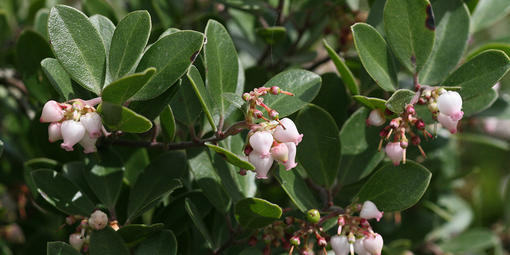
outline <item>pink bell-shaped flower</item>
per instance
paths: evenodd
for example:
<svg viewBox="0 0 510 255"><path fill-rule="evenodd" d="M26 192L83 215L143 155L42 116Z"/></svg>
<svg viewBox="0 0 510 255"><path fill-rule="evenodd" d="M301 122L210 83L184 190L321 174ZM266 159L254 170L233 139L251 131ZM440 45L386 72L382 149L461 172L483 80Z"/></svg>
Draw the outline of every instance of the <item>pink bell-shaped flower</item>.
<svg viewBox="0 0 510 255"><path fill-rule="evenodd" d="M380 109L375 109L371 111L367 120L367 124L373 126L379 126L383 125L386 121L384 114Z"/></svg>
<svg viewBox="0 0 510 255"><path fill-rule="evenodd" d="M106 226L108 222L108 218L106 214L100 210L97 210L93 212L89 218L88 221L89 226L95 230L100 230L106 227Z"/></svg>
<svg viewBox="0 0 510 255"><path fill-rule="evenodd" d="M53 122L57 122L63 119L64 116L64 112L56 101L53 100L49 100L51 101L46 102L43 108L42 113L40 118L40 122L47 123Z"/></svg>
<svg viewBox="0 0 510 255"><path fill-rule="evenodd" d="M81 235L80 233L74 233L69 236L69 244L75 249L79 251L80 251L83 245L85 240Z"/></svg>
<svg viewBox="0 0 510 255"><path fill-rule="evenodd" d="M80 117L80 121L83 125L87 131L91 138L97 138L101 136L102 132L102 121L100 115L95 112L90 112L83 115Z"/></svg>
<svg viewBox="0 0 510 255"><path fill-rule="evenodd" d="M342 236L337 235L335 235L331 237L330 242L331 246L335 253L335 255L346 255L349 253L350 249L350 245L346 236L340 235Z"/></svg>
<svg viewBox="0 0 510 255"><path fill-rule="evenodd" d="M360 238L362 239L356 239L355 243L354 244L354 252L358 255L372 255L365 249L364 244L364 238Z"/></svg>
<svg viewBox="0 0 510 255"><path fill-rule="evenodd" d="M279 143L271 148L271 155L273 158L273 159L283 163L287 162L289 157L289 150L286 144L284 143Z"/></svg>
<svg viewBox="0 0 510 255"><path fill-rule="evenodd" d="M365 201L363 204L363 205L360 212L360 217L361 217L368 220L372 219L376 219L379 222L383 215L383 212L379 211L375 204L373 202L369 201Z"/></svg>
<svg viewBox="0 0 510 255"><path fill-rule="evenodd" d="M52 122L48 127L48 136L49 142L54 142L59 140L62 139L61 127L61 123L57 122Z"/></svg>
<svg viewBox="0 0 510 255"><path fill-rule="evenodd" d="M390 142L392 143L388 143L385 148L386 155L391 159L394 165L399 165L403 157L404 149L400 146L400 142Z"/></svg>
<svg viewBox="0 0 510 255"><path fill-rule="evenodd" d="M258 153L261 157L266 157L270 156L270 150L273 143L273 137L270 132L266 131L257 131L249 138L249 142L254 151Z"/></svg>
<svg viewBox="0 0 510 255"><path fill-rule="evenodd" d="M461 111L462 107L462 99L459 93L458 93L454 91L446 91L438 97L437 102L437 106L440 112L440 113L451 116L455 120L459 120L462 118L463 112Z"/></svg>
<svg viewBox="0 0 510 255"><path fill-rule="evenodd" d="M363 242L365 250L371 254L374 255L380 255L383 247L383 240L382 236L377 233L376 232L374 237L374 235L371 235L365 238Z"/></svg>
<svg viewBox="0 0 510 255"><path fill-rule="evenodd" d="M97 140L97 138L90 138L92 137L88 134L85 134L81 140L80 139L79 143L84 149L84 153L88 154L89 153L97 152L97 149L95 145Z"/></svg>
<svg viewBox="0 0 510 255"><path fill-rule="evenodd" d="M62 121L61 129L62 137L64 141L61 145L61 147L67 151L73 151L73 146L81 140L82 140L83 136L85 135L86 131L83 125L79 122L72 120L67 120L63 122Z"/></svg>
<svg viewBox="0 0 510 255"><path fill-rule="evenodd" d="M288 160L283 164L285 167L287 171L292 169L297 166L297 163L295 162L297 147L296 149L296 144L292 142L285 143L288 149Z"/></svg>
<svg viewBox="0 0 510 255"><path fill-rule="evenodd" d="M299 134L299 133L294 123L291 119L287 118L284 118L280 121L282 125L278 125L274 130L273 134L274 138L280 142L286 143L289 142L293 142L297 145L301 142L303 135L304 134ZM281 126L284 125L285 129Z"/></svg>
<svg viewBox="0 0 510 255"><path fill-rule="evenodd" d="M264 157L256 151L252 151L248 157L250 162L251 163L255 166L256 178L261 179L268 179L267 175L273 163L273 158L270 156Z"/></svg>
<svg viewBox="0 0 510 255"><path fill-rule="evenodd" d="M449 116L442 113L438 113L440 114L437 117L437 119L442 126L447 129L453 134L455 134L457 131L458 119L457 121L453 119Z"/></svg>

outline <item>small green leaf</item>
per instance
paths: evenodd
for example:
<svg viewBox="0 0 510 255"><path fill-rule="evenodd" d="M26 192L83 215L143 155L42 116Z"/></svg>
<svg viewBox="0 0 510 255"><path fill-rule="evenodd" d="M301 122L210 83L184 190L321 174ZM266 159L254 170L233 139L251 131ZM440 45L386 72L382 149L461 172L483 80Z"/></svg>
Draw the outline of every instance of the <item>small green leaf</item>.
<svg viewBox="0 0 510 255"><path fill-rule="evenodd" d="M47 255L80 255L81 253L75 249L70 245L64 242L56 241L54 242L48 242L47 245Z"/></svg>
<svg viewBox="0 0 510 255"><path fill-rule="evenodd" d="M393 51L400 61L407 69L413 73L418 73L424 65L428 58L433 47L435 35L435 20L429 0L387 0L384 10L384 24L387 40Z"/></svg>
<svg viewBox="0 0 510 255"><path fill-rule="evenodd" d="M148 238L140 244L137 248L134 253L136 255L143 255L147 254L156 255L177 255L177 250L178 244L176 238L174 234L171 230L167 230L165 229L156 234L155 234Z"/></svg>
<svg viewBox="0 0 510 255"><path fill-rule="evenodd" d="M394 91L398 84L397 82L397 78L392 55L390 50L383 37L370 25L362 23L357 23L351 27L353 34L355 46L362 63L368 73L381 88L386 91Z"/></svg>
<svg viewBox="0 0 510 255"><path fill-rule="evenodd" d="M152 99L144 101L136 101L129 103L129 107L136 112L146 117L151 120L154 120L163 110L170 102L176 94L180 87L180 79L177 85L172 86L168 89L162 94Z"/></svg>
<svg viewBox="0 0 510 255"><path fill-rule="evenodd" d="M129 255L130 253L127 247L118 233L110 227L108 226L102 230L96 231L92 231L90 238L89 253L91 255Z"/></svg>
<svg viewBox="0 0 510 255"><path fill-rule="evenodd" d="M385 110L386 108L386 100L378 98L362 96L360 95L356 95L352 97L358 102L366 107L370 108L371 109L378 109Z"/></svg>
<svg viewBox="0 0 510 255"><path fill-rule="evenodd" d="M459 0L441 1L437 0L432 2L432 7L436 22L436 35L433 48L428 60L422 69L419 74L419 80L421 84L439 84L459 62L467 46L469 34L469 24L470 22L469 11L463 2Z"/></svg>
<svg viewBox="0 0 510 255"><path fill-rule="evenodd" d="M178 88L176 95L172 99L170 103L176 120L184 124L189 127L194 125L194 124L201 115L202 109L201 105L198 99L191 83L189 79L183 79L181 84L177 87L176 85L175 87Z"/></svg>
<svg viewBox="0 0 510 255"><path fill-rule="evenodd" d="M487 50L493 49L495 50L499 50L504 51L507 56L510 56L510 43L501 43L495 42L493 43L488 43L481 46L475 49L469 53L467 58L465 59L468 61L475 57L481 53Z"/></svg>
<svg viewBox="0 0 510 255"><path fill-rule="evenodd" d="M269 27L257 28L256 30L256 34L262 38L267 44L272 45L286 38L286 31L285 27L279 26L272 26L274 27Z"/></svg>
<svg viewBox="0 0 510 255"><path fill-rule="evenodd" d="M111 45L109 53L109 70L112 80L114 81L131 72L142 55L142 53L148 41L151 29L151 19L149 13L144 10L142 11L135 11L130 13L119 22L111 40Z"/></svg>
<svg viewBox="0 0 510 255"><path fill-rule="evenodd" d="M51 49L47 41L39 34L31 30L24 30L19 37L16 46L16 59L18 67L23 74L33 74L37 72L40 68L40 64L43 59L53 56Z"/></svg>
<svg viewBox="0 0 510 255"><path fill-rule="evenodd" d="M483 252L496 245L500 242L499 238L493 233L489 230L483 229L471 229L445 242L440 245L441 250L445 252L450 252L453 254L459 254L470 253Z"/></svg>
<svg viewBox="0 0 510 255"><path fill-rule="evenodd" d="M209 248L214 248L215 246L205 224L200 216L200 213L197 208L189 198L185 198L185 207L186 211L192 220L195 226L199 231L205 240L208 247Z"/></svg>
<svg viewBox="0 0 510 255"><path fill-rule="evenodd" d="M42 197L48 202L64 213L71 215L77 214L78 215L88 216L94 210L95 206L88 197L84 194L68 179L61 174L52 170L42 169L31 172L34 183Z"/></svg>
<svg viewBox="0 0 510 255"><path fill-rule="evenodd" d="M352 101L349 94L346 89L344 83L339 76L335 73L330 72L321 75L322 83L319 93L311 103L321 107L327 111L335 120L338 126L342 126L345 121L348 117L349 113L349 108L351 107Z"/></svg>
<svg viewBox="0 0 510 255"><path fill-rule="evenodd" d="M125 132L134 133L142 133L147 131L152 128L152 124L150 120L126 107L108 102L102 102L98 110L103 118L103 122L110 128L114 130L120 130Z"/></svg>
<svg viewBox="0 0 510 255"><path fill-rule="evenodd" d="M425 192L429 184L432 175L431 172L421 165L411 161L407 161L407 163L396 166L388 164L375 172L363 186L357 196L359 202L363 202L369 200L375 203L379 209L386 212L401 211L406 209L416 204Z"/></svg>
<svg viewBox="0 0 510 255"><path fill-rule="evenodd" d="M249 162L240 158L239 156L229 151L224 148L208 143L205 143L205 145L213 150L217 153L221 155L225 160L234 165L246 170L255 170L255 167Z"/></svg>
<svg viewBox="0 0 510 255"><path fill-rule="evenodd" d="M479 1L475 9L472 14L471 21L471 32L474 33L486 28L490 26L507 15L510 11L510 6L506 0L485 0L483 1Z"/></svg>
<svg viewBox="0 0 510 255"><path fill-rule="evenodd" d="M121 237L127 245L129 247L133 247L155 233L163 229L165 224L159 223L151 225L137 224L132 224L124 226L117 231L117 232Z"/></svg>
<svg viewBox="0 0 510 255"><path fill-rule="evenodd" d="M472 115L483 111L487 109L497 100L498 96L498 92L495 90L491 88L488 89L466 100L464 100L462 110L464 111L464 115L467 116L472 116Z"/></svg>
<svg viewBox="0 0 510 255"><path fill-rule="evenodd" d="M115 26L111 20L104 16L97 14L90 17L89 16L89 20L99 33L101 37L105 50L106 55L108 55L110 51L110 48L113 35L115 30Z"/></svg>
<svg viewBox="0 0 510 255"><path fill-rule="evenodd" d="M369 111L365 108L361 108L351 115L351 116L345 123L340 132L341 147L342 155L355 155L360 153L368 148L368 144L365 138L365 132L366 120L368 116Z"/></svg>
<svg viewBox="0 0 510 255"><path fill-rule="evenodd" d="M187 76L192 86L195 93L199 100L203 110L213 130L216 131L216 128L211 112L215 107L213 102L214 102L205 86L199 71L193 64L188 70Z"/></svg>
<svg viewBox="0 0 510 255"><path fill-rule="evenodd" d="M237 52L233 42L226 28L220 23L214 20L209 20L205 29L205 35L207 39L207 43L204 47L204 51L206 71L206 78L207 88L211 96L215 103L216 109L220 116L223 116L228 107L223 98L222 94L226 92L236 92L239 66Z"/></svg>
<svg viewBox="0 0 510 255"><path fill-rule="evenodd" d="M34 30L40 34L46 39L48 39L48 30L47 26L49 15L49 10L45 8L44 8L37 11L34 21Z"/></svg>
<svg viewBox="0 0 510 255"><path fill-rule="evenodd" d="M99 95L105 79L106 58L104 45L100 35L85 15L79 11L71 7L63 5L57 5L51 9L50 16L48 22L48 33L56 56L59 61L72 78L85 88Z"/></svg>
<svg viewBox="0 0 510 255"><path fill-rule="evenodd" d="M107 17L112 20L116 21L115 13L113 7L110 5L108 1L100 0L84 0L82 4L83 4L83 8L85 12L89 15L99 14Z"/></svg>
<svg viewBox="0 0 510 255"><path fill-rule="evenodd" d="M125 102L138 92L152 77L155 74L156 70L155 68L149 68L144 71L140 73L137 73L125 76L115 81L108 85L103 89L102 96L103 101L106 101L117 104L122 104Z"/></svg>
<svg viewBox="0 0 510 255"><path fill-rule="evenodd" d="M400 89L393 93L393 94L388 100L385 105L391 111L398 114L404 112L406 104L407 106L416 94L412 91L407 89Z"/></svg>
<svg viewBox="0 0 510 255"><path fill-rule="evenodd" d="M155 67L157 72L148 84L137 93L134 97L135 100L146 100L154 98L160 95L166 91L186 72L200 51L204 41L204 35L198 32L192 31L178 31L162 38L154 43L144 54L137 67L137 73L150 67Z"/></svg>
<svg viewBox="0 0 510 255"><path fill-rule="evenodd" d="M116 203L121 190L122 181L123 177L123 172L122 168L105 167L100 165L96 165L89 171L85 171L85 177L88 184L95 194L100 201L108 208L115 208Z"/></svg>
<svg viewBox="0 0 510 255"><path fill-rule="evenodd" d="M280 119L299 110L304 107L316 97L321 87L321 77L313 72L299 69L292 69L278 74L265 83L265 87L279 86L282 90L290 92L294 94L294 96L290 96L282 94L276 95L267 95L264 99L264 103L273 109L278 110Z"/></svg>
<svg viewBox="0 0 510 255"><path fill-rule="evenodd" d="M235 208L235 216L238 222L244 227L250 229L255 229L263 227L270 224L276 220L280 219L282 213L282 209L277 205L265 200L258 198L246 198L236 203Z"/></svg>
<svg viewBox="0 0 510 255"><path fill-rule="evenodd" d="M299 175L298 171L292 170L286 171L284 166L278 164L278 167L273 173L275 177L281 185L284 190L299 210L304 213L310 209L319 208L319 204L313 194L308 187L303 178Z"/></svg>
<svg viewBox="0 0 510 255"><path fill-rule="evenodd" d="M163 133L167 140L168 141L170 142L174 140L175 136L176 129L176 125L173 113L171 108L168 104L161 113L159 117L162 130Z"/></svg>
<svg viewBox="0 0 510 255"><path fill-rule="evenodd" d="M327 42L326 40L323 40L323 44L327 51L330 57L335 65L338 72L352 95L357 95L359 94L359 90L358 85L351 71L345 63L346 62L342 59L340 57L334 50Z"/></svg>
<svg viewBox="0 0 510 255"><path fill-rule="evenodd" d="M75 90L72 85L71 79L67 72L63 68L57 60L52 58L46 58L41 61L41 65L42 69L57 92L66 100L72 99L77 97L77 94Z"/></svg>

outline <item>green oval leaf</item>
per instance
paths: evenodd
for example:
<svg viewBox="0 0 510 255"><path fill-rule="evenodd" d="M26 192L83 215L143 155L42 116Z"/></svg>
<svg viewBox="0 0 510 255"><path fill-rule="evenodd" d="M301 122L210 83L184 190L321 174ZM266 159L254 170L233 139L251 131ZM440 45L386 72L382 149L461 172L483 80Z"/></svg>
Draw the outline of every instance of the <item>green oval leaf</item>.
<svg viewBox="0 0 510 255"><path fill-rule="evenodd" d="M177 86L173 86L178 89L175 97L173 97L170 103L176 120L184 124L189 127L194 125L194 124L201 115L202 109L198 98L189 79L183 79L181 84Z"/></svg>
<svg viewBox="0 0 510 255"><path fill-rule="evenodd" d="M483 111L489 108L498 98L498 92L494 89L490 88L474 96L469 98L468 100L464 100L463 106L462 110L464 111L464 115L467 116L472 116L472 115Z"/></svg>
<svg viewBox="0 0 510 255"><path fill-rule="evenodd" d="M357 23L351 27L353 34L355 46L361 61L367 72L382 89L386 91L394 91L398 84L397 82L397 78L391 51L382 36L370 25L362 23Z"/></svg>
<svg viewBox="0 0 510 255"><path fill-rule="evenodd" d="M497 42L493 43L488 43L477 48L470 52L467 57L466 60L470 60L481 53L487 50L493 49L496 50L500 50L504 52L508 55L506 56L510 56L510 43L500 43Z"/></svg>
<svg viewBox="0 0 510 255"><path fill-rule="evenodd" d="M49 15L49 9L43 8L44 9L39 9L36 14L34 21L34 30L40 34L46 39L48 40L48 30L47 26Z"/></svg>
<svg viewBox="0 0 510 255"><path fill-rule="evenodd" d="M137 248L134 253L136 255L143 255L147 254L158 255L177 255L177 250L178 244L176 238L174 234L171 230L163 230L158 233L151 236L141 243Z"/></svg>
<svg viewBox="0 0 510 255"><path fill-rule="evenodd" d="M48 242L47 245L47 255L80 255L81 253L75 249L70 245L66 243L58 241L54 242Z"/></svg>
<svg viewBox="0 0 510 255"><path fill-rule="evenodd" d="M155 68L149 68L144 71L140 73L131 74L121 78L113 82L105 87L102 93L102 100L117 104L122 104L125 102L138 92L152 77L155 74L156 70Z"/></svg>
<svg viewBox="0 0 510 255"><path fill-rule="evenodd" d="M192 220L195 226L199 231L203 238L205 239L207 247L211 249L215 247L214 242L213 242L208 230L200 215L200 213L197 208L189 198L185 198L185 207L186 211Z"/></svg>
<svg viewBox="0 0 510 255"><path fill-rule="evenodd" d="M195 93L199 100L203 110L211 126L213 131L216 131L216 127L211 112L214 108L213 100L210 95L208 90L206 89L200 73L196 67L193 65L188 69L187 76L193 87Z"/></svg>
<svg viewBox="0 0 510 255"><path fill-rule="evenodd" d="M255 229L263 227L270 224L281 217L282 213L282 209L278 205L274 204L262 199L258 198L245 198L236 203L235 208L235 216L238 222L244 227L250 229Z"/></svg>
<svg viewBox="0 0 510 255"><path fill-rule="evenodd" d="M379 209L388 212L405 210L418 202L425 192L429 184L432 175L431 172L421 165L411 161L407 161L407 163L396 166L388 164L375 172L363 186L357 196L359 202L363 202L369 200L375 203Z"/></svg>
<svg viewBox="0 0 510 255"><path fill-rule="evenodd" d="M471 32L473 33L481 30L488 27L505 16L510 12L510 6L506 0L485 0L483 1L479 1L475 9L472 14L471 23Z"/></svg>
<svg viewBox="0 0 510 255"><path fill-rule="evenodd" d="M175 84L179 84L178 86L175 85L166 90L164 93L152 99L144 101L134 101L129 104L129 108L140 114L153 121L163 110L170 102L177 93L180 88L180 84L180 80Z"/></svg>
<svg viewBox="0 0 510 255"><path fill-rule="evenodd" d="M404 112L406 104L407 106L416 94L412 91L407 89L400 89L393 93L393 94L388 100L385 105L390 110L395 113L400 114L400 113Z"/></svg>
<svg viewBox="0 0 510 255"><path fill-rule="evenodd" d="M57 5L51 9L48 24L48 31L55 55L64 68L76 82L85 88L99 95L105 79L106 56L103 42L99 33L83 13L71 7L62 5Z"/></svg>
<svg viewBox="0 0 510 255"><path fill-rule="evenodd" d="M492 247L500 243L500 238L488 229L471 229L447 241L440 244L441 250L445 252L450 252L453 254L462 254L474 252L483 252Z"/></svg>
<svg viewBox="0 0 510 255"><path fill-rule="evenodd" d="M92 231L90 238L89 253L91 255L129 255L130 253L127 247L118 233L110 227L108 226L102 230L96 231Z"/></svg>
<svg viewBox="0 0 510 255"><path fill-rule="evenodd" d="M46 58L41 61L41 65L42 69L50 82L58 93L66 100L72 99L77 97L77 94L74 88L73 89L71 78L56 59L50 58Z"/></svg>
<svg viewBox="0 0 510 255"><path fill-rule="evenodd" d="M143 116L135 112L130 109L123 106L105 101L100 106L98 109L103 119L103 123L113 130L120 130L125 132L134 133L142 133L147 131L152 128L152 122Z"/></svg>
<svg viewBox="0 0 510 255"><path fill-rule="evenodd" d="M142 55L142 53L148 41L151 29L151 19L149 13L144 10L142 11L134 11L125 16L118 24L111 41L111 45L109 53L109 70L112 80L114 81L131 72Z"/></svg>
<svg viewBox="0 0 510 255"><path fill-rule="evenodd" d="M226 149L209 143L205 143L205 145L213 150L217 153L221 155L224 159L234 165L246 170L255 170L255 167L249 162L240 158L239 156Z"/></svg>
<svg viewBox="0 0 510 255"><path fill-rule="evenodd" d="M278 42L286 38L286 31L285 27L281 26L273 26L271 27L267 27L257 28L255 32L259 36L269 45L273 45Z"/></svg>
<svg viewBox="0 0 510 255"><path fill-rule="evenodd" d="M105 47L105 52L107 56L110 52L110 48L113 35L115 30L115 26L111 20L104 16L97 14L90 17L89 16L89 20L99 33Z"/></svg>
<svg viewBox="0 0 510 255"><path fill-rule="evenodd" d="M107 167L96 165L89 171L84 171L85 178L89 186L100 201L108 208L115 208L116 203L120 193L122 185L122 181L124 174L122 168Z"/></svg>
<svg viewBox="0 0 510 255"><path fill-rule="evenodd" d="M310 190L305 182L303 177L299 175L299 172L294 170L287 171L284 166L278 165L278 169L274 169L273 174L284 190L292 201L300 211L304 213L310 209L319 208L319 203L313 195L312 191Z"/></svg>
<svg viewBox="0 0 510 255"><path fill-rule="evenodd" d="M371 109L378 109L385 110L386 108L386 100L378 98L362 96L360 95L357 95L353 96L353 98L362 105Z"/></svg>
<svg viewBox="0 0 510 255"><path fill-rule="evenodd" d="M334 120L329 113L317 106L310 104L299 112L296 121L296 125L299 131L303 133L303 140L297 147L297 157L299 162L307 172L310 178L317 183L324 186L329 187L334 183L338 170L341 148L338 128Z"/></svg>
<svg viewBox="0 0 510 255"><path fill-rule="evenodd" d="M132 224L124 226L117 231L117 232L121 237L127 245L129 247L133 247L155 233L158 232L164 228L164 224L160 223L151 225L139 224Z"/></svg>
<svg viewBox="0 0 510 255"><path fill-rule="evenodd" d="M160 122L162 130L162 132L166 139L170 142L174 140L175 136L176 129L176 125L174 115L170 106L168 104L161 113L159 117Z"/></svg>
<svg viewBox="0 0 510 255"><path fill-rule="evenodd" d="M352 95L357 95L359 94L359 90L358 85L351 71L345 63L346 62L342 59L340 57L334 50L327 42L324 38L323 43L323 44L327 51L329 56L332 60L335 65L338 72Z"/></svg>

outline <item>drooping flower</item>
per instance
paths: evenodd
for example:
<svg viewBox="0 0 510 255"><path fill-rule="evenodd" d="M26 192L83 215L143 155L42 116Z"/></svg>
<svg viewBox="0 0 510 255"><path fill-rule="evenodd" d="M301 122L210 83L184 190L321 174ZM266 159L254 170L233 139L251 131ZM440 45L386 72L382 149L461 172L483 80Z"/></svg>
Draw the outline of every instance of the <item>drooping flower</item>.
<svg viewBox="0 0 510 255"><path fill-rule="evenodd" d="M455 120L459 120L462 118L463 112L461 111L462 107L462 99L459 93L458 93L454 91L446 91L438 97L437 102L437 106L440 112L446 115L452 116L451 117Z"/></svg>
<svg viewBox="0 0 510 255"><path fill-rule="evenodd" d="M84 127L80 122L72 120L67 120L63 122L62 121L61 129L62 137L64 141L61 145L61 147L67 151L73 151L73 146L81 140L82 140L83 136L85 135L86 131Z"/></svg>
<svg viewBox="0 0 510 255"><path fill-rule="evenodd" d="M385 148L386 155L391 159L394 165L399 165L401 160L402 160L404 152L404 149L400 146L400 142L390 142L392 143L388 143Z"/></svg>
<svg viewBox="0 0 510 255"><path fill-rule="evenodd" d="M48 127L48 136L49 142L54 142L59 140L62 139L61 127L61 123L57 122L52 122Z"/></svg>
<svg viewBox="0 0 510 255"><path fill-rule="evenodd" d="M95 230L100 230L106 227L106 226L108 222L108 218L106 214L100 210L95 210L90 216L88 220L88 222L89 226Z"/></svg>
<svg viewBox="0 0 510 255"><path fill-rule="evenodd" d="M289 150L286 144L284 143L279 143L271 148L271 155L273 158L273 159L283 163L287 162L289 157Z"/></svg>
<svg viewBox="0 0 510 255"><path fill-rule="evenodd" d="M287 171L292 169L297 166L297 163L295 162L297 147L296 149L296 144L292 142L285 143L288 149L288 160L283 164L285 167Z"/></svg>
<svg viewBox="0 0 510 255"><path fill-rule="evenodd" d="M97 149L95 145L97 140L97 138L91 138L91 136L87 132L79 142L79 143L84 149L84 153L90 153L97 152Z"/></svg>
<svg viewBox="0 0 510 255"><path fill-rule="evenodd" d="M303 135L304 134L299 134L299 133L294 123L291 119L287 118L284 118L280 120L280 121L282 125L278 125L275 129L273 133L274 138L278 141L284 143L290 142L294 142L296 146L297 145L301 142ZM283 125L284 127L281 126Z"/></svg>
<svg viewBox="0 0 510 255"><path fill-rule="evenodd" d="M262 157L266 157L270 156L270 150L273 143L273 137L270 132L266 131L257 131L249 138L249 142L254 151Z"/></svg>
<svg viewBox="0 0 510 255"><path fill-rule="evenodd" d="M57 122L63 119L64 115L63 111L57 102L53 100L49 100L51 101L46 102L43 108L42 113L40 118L40 122L47 123L53 122Z"/></svg>
<svg viewBox="0 0 510 255"><path fill-rule="evenodd" d="M75 249L79 251L80 251L83 245L85 240L81 235L80 233L74 233L69 236L69 244Z"/></svg>
<svg viewBox="0 0 510 255"><path fill-rule="evenodd" d="M102 123L100 115L95 112L90 112L83 115L80 117L80 121L83 125L87 131L91 138L97 138L101 136Z"/></svg>
<svg viewBox="0 0 510 255"><path fill-rule="evenodd" d="M453 134L455 134L457 131L458 119L457 121L453 119L449 116L442 113L439 113L437 117L437 118L439 122L443 127L447 129Z"/></svg>
<svg viewBox="0 0 510 255"><path fill-rule="evenodd" d="M356 239L355 243L354 244L354 250L357 255L370 255L370 252L367 251L364 246L364 238L360 238L362 239Z"/></svg>
<svg viewBox="0 0 510 255"><path fill-rule="evenodd" d="M265 157L262 156L262 155L255 151L252 151L248 157L250 162L251 163L255 166L256 178L261 179L268 179L267 175L273 163L273 159L270 155Z"/></svg>
<svg viewBox="0 0 510 255"><path fill-rule="evenodd" d="M369 201L365 201L363 204L363 205L360 212L360 217L361 217L368 220L372 219L376 219L379 222L383 215L383 212L379 211L377 207L373 202Z"/></svg>
<svg viewBox="0 0 510 255"><path fill-rule="evenodd" d="M371 111L367 120L367 124L373 126L379 126L383 125L386 121L384 114L380 109L375 109Z"/></svg>
<svg viewBox="0 0 510 255"><path fill-rule="evenodd" d="M349 247L350 245L346 236L340 235L342 236L336 235L335 235L331 237L330 242L331 246L335 253L335 255L347 255L349 252Z"/></svg>
<svg viewBox="0 0 510 255"><path fill-rule="evenodd" d="M377 233L373 234L375 235L371 235L365 238L364 241L363 240L365 250L369 252L370 254L375 255L380 255L383 247L383 240L382 236Z"/></svg>

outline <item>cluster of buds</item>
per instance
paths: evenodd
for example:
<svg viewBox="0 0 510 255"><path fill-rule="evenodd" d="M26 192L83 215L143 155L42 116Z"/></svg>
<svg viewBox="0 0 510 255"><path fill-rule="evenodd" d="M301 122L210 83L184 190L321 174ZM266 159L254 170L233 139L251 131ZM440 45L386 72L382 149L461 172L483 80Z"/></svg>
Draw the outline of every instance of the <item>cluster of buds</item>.
<svg viewBox="0 0 510 255"><path fill-rule="evenodd" d="M109 224L108 217L105 213L100 210L96 210L88 217L90 218L86 218L79 216L70 216L66 218L66 224L70 225L74 225L76 221L80 221L80 224L76 228L76 232L69 236L69 244L78 251L82 250L86 252L88 250L88 246L90 237L89 231L95 231L102 230ZM116 230L118 229L117 221L111 221L110 226Z"/></svg>
<svg viewBox="0 0 510 255"><path fill-rule="evenodd" d="M449 130L452 134L456 134L459 120L461 120L464 114L462 110L462 99L459 93L452 91L447 91L443 88L439 88L433 89L429 88L425 88L418 102L420 104L426 104L428 108L432 113L434 118L445 128Z"/></svg>
<svg viewBox="0 0 510 255"><path fill-rule="evenodd" d="M102 124L102 120L94 107L100 100L100 98L87 101L76 99L63 103L59 103L53 100L46 102L41 113L40 122L47 123L51 123L48 127L48 137L50 142L55 142L59 140L64 140L60 147L67 151L74 151L73 146L78 143L84 148L84 153L91 153L97 151L95 144L98 138L104 134L108 135Z"/></svg>
<svg viewBox="0 0 510 255"><path fill-rule="evenodd" d="M356 254L361 255L380 255L383 247L383 239L381 235L373 231L368 220L373 219L379 221L383 214L383 212L379 211L374 203L370 201L365 201L362 206L359 204L354 204L346 209L346 213L339 216L338 219L338 228L337 235L331 236L330 243L336 255L346 255L350 253L352 255ZM353 216L355 212L359 212L359 216Z"/></svg>
<svg viewBox="0 0 510 255"><path fill-rule="evenodd" d="M287 95L293 95L292 93L281 90L279 87L274 86L270 88L262 87L255 89L251 92L243 94L243 99L248 102L249 108L246 120L250 127L250 131L247 138L247 143L243 149L248 161L255 166L256 177L260 179L266 179L269 171L272 165L275 160L285 166L286 170L290 170L298 165L295 161L297 145L301 142L303 135L299 133L293 121L288 118L278 119L278 112L264 104L262 96L269 94L276 95L281 93ZM261 107L266 111L269 118L265 117L263 112L256 108ZM254 123L254 118L263 120L259 123Z"/></svg>

